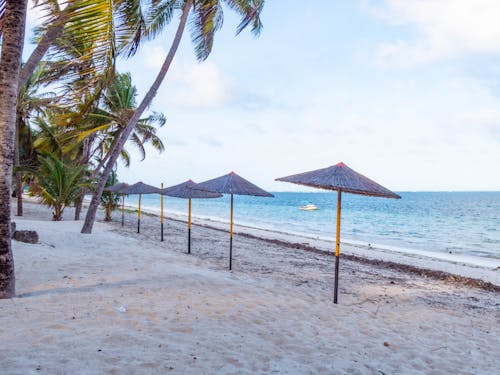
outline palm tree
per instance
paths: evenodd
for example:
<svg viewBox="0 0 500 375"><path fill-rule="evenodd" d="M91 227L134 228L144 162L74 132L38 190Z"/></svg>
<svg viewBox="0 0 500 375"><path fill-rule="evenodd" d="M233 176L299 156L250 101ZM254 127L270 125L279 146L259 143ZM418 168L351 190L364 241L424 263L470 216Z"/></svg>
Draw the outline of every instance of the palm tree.
<svg viewBox="0 0 500 375"><path fill-rule="evenodd" d="M17 199L17 216L23 216L22 201L22 176L21 169L31 166L31 164L36 163L36 157L34 153L33 140L30 124L30 117L42 114L48 109L56 109L55 97L55 93L51 92L40 93L39 89L42 84L45 71L45 64L41 63L35 70L23 86L19 88L17 101L16 132L14 150L15 188Z"/></svg>
<svg viewBox="0 0 500 375"><path fill-rule="evenodd" d="M223 16L222 3L226 3L229 7L241 15L242 19L237 29L237 34L251 24L253 34L258 35L262 27L260 16L265 0L185 0L181 2L168 0L152 2L152 8L148 18L149 23L145 29L143 35L148 38L154 38L172 18L174 12L180 3L182 12L172 45L156 78L149 90L127 123L118 141L110 151L107 163L98 182L89 207L81 233L91 233L97 210L106 181L118 158L123 147L135 125L154 98L169 69L181 40L189 14L193 11L191 27L192 27L192 39L195 46L195 51L199 61L205 60L211 52L215 33L222 25Z"/></svg>
<svg viewBox="0 0 500 375"><path fill-rule="evenodd" d="M82 160L82 164L86 164L94 158L99 162L91 175L91 179L97 176L106 162L109 151L119 139L130 117L134 112L136 105L137 88L133 85L130 73L116 74L114 81L107 87L100 105L94 112L90 114L83 125L75 128L74 133L77 140L71 144L80 144L85 143L87 150L86 159ZM129 136L129 142L138 148L144 161L145 155L145 144L149 143L161 153L164 149L163 143L156 133L158 128L154 125L164 126L166 120L162 113L154 113L148 117L140 119ZM126 166L130 165L130 156L126 149L122 148L120 155ZM78 220L85 191L83 191L81 196L77 203L75 213L75 220Z"/></svg>
<svg viewBox="0 0 500 375"><path fill-rule="evenodd" d="M16 101L18 90L18 82L23 46L26 15L27 0L4 0L5 8L3 12L1 27L1 40L2 38L0 65L0 298L12 298L15 294L15 278L10 235L10 194L12 179L12 159L16 121Z"/></svg>
<svg viewBox="0 0 500 375"><path fill-rule="evenodd" d="M64 28L64 24L68 17L68 11L61 12L59 4L57 1L46 0L44 1L34 0L35 6L45 7L46 13L52 15L49 20L45 20L46 22L45 34L40 38L36 47L32 52L26 63L22 66L19 77L19 86L21 87L25 85L33 74L44 56L54 41L61 35Z"/></svg>
<svg viewBox="0 0 500 375"><path fill-rule="evenodd" d="M111 215L112 211L114 210L119 206L120 196L119 194L109 191L104 191L101 197L101 203L105 211L105 221L112 221ZM106 187L108 187L117 184L118 182L116 171L113 170L110 175L106 183Z"/></svg>
<svg viewBox="0 0 500 375"><path fill-rule="evenodd" d="M136 108L137 89L132 83L130 73L116 74L114 82L106 90L101 104L97 110L88 116L87 123L75 130L77 141L81 142L90 138L94 147L90 153L90 157L96 156L100 160L94 172L94 177L99 172L106 161L114 142L119 138ZM165 116L161 113L154 112L153 114L139 120L129 136L129 141L140 150L143 161L146 155L144 145L149 142L159 152L165 151L163 141L157 136L157 126L162 127L166 121ZM122 159L128 167L130 162L128 152L122 148Z"/></svg>
<svg viewBox="0 0 500 375"><path fill-rule="evenodd" d="M84 186L83 179L85 171L85 167L74 162L68 161L63 161L53 154L46 154L45 156L39 155L40 167L36 174L36 177L30 185L30 191L32 194L40 197L42 202L53 209L53 221L60 221L65 207L71 204L80 193Z"/></svg>
<svg viewBox="0 0 500 375"><path fill-rule="evenodd" d="M62 2L58 0L34 0L35 5L43 10L45 24L37 28L37 46L26 63L20 78L24 81L46 54L46 60L51 60L56 71L67 79L81 80L84 76L86 82L79 89L91 86L97 91L113 80L116 57L120 54L131 54L136 51L145 23L144 16L142 10L144 0L66 0ZM81 91L73 86L67 92L68 96L79 95ZM158 3L158 0L150 0L147 2ZM74 56L75 48L78 56ZM59 4L64 3L64 8Z"/></svg>

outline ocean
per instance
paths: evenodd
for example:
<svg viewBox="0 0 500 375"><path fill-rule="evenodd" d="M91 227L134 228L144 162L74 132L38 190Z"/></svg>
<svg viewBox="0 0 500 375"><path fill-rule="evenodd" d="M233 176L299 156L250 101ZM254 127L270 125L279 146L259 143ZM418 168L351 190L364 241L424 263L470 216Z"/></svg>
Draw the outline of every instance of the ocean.
<svg viewBox="0 0 500 375"><path fill-rule="evenodd" d="M347 243L363 244L407 252L420 251L448 254L458 254L500 262L500 192L399 192L402 200L368 197L342 193L341 240ZM293 234L312 236L323 239L335 239L336 206L337 196L336 192L276 192L274 198L268 198L244 196L234 196L234 220L236 224ZM229 222L229 196L215 199L194 199L192 205L192 216L223 222ZM165 197L165 213L187 215L187 200ZM143 208L159 213L160 201L159 195L142 195ZM315 211L301 211L298 206L312 203L320 208ZM125 199L127 205L137 206L137 196L131 196Z"/></svg>

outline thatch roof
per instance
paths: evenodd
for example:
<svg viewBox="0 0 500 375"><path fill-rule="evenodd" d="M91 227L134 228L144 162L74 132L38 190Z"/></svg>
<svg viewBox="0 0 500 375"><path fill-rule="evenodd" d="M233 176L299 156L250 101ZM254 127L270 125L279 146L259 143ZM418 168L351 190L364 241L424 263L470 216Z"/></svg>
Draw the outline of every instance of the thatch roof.
<svg viewBox="0 0 500 375"><path fill-rule="evenodd" d="M130 186L126 183L117 183L117 184L104 188L104 191L108 191L118 193L124 193L124 189L125 190Z"/></svg>
<svg viewBox="0 0 500 375"><path fill-rule="evenodd" d="M308 172L275 179L281 181L330 190L335 190L349 193L365 195L400 199L401 197L393 192L353 170L342 162L333 166Z"/></svg>
<svg viewBox="0 0 500 375"><path fill-rule="evenodd" d="M229 174L213 179L197 184L193 187L196 189L220 193L227 194L243 195L273 197L273 195L269 193L241 177L234 172L229 173Z"/></svg>
<svg viewBox="0 0 500 375"><path fill-rule="evenodd" d="M146 184L142 182L138 182L134 184L125 189L122 192L126 194L155 194L155 193L159 194L161 190L159 188Z"/></svg>
<svg viewBox="0 0 500 375"><path fill-rule="evenodd" d="M200 190L192 189L196 184L191 180L189 180L180 184L165 188L161 190L161 194L164 195L174 197L187 199L194 198L198 199L207 198L215 198L222 197L222 194L218 193Z"/></svg>

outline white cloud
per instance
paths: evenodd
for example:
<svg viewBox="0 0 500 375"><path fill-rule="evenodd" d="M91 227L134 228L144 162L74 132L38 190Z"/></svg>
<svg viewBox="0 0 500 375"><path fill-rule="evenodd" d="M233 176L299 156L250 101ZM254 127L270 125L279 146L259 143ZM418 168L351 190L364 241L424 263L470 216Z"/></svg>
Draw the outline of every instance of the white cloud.
<svg viewBox="0 0 500 375"><path fill-rule="evenodd" d="M26 21L28 26L28 28L32 28L36 25L38 25L45 14L41 8L42 7L34 7L34 1L30 0L28 3L27 17Z"/></svg>
<svg viewBox="0 0 500 375"><path fill-rule="evenodd" d="M476 132L479 130L484 132L491 137L491 139L500 143L500 112L497 108L485 107L472 112L459 113L458 118L459 122L464 125L462 126L468 127Z"/></svg>
<svg viewBox="0 0 500 375"><path fill-rule="evenodd" d="M145 67L152 69L160 69L164 61L167 54L166 50L162 46L146 45L141 49L141 54Z"/></svg>
<svg viewBox="0 0 500 375"><path fill-rule="evenodd" d="M213 108L229 103L236 95L232 80L213 62L209 61L198 63L189 58L182 57L179 53L174 58L171 66L161 86L155 101L163 111L169 108ZM140 92L145 92L163 65L167 52L163 46L156 43L144 45L136 58L140 60L140 64L134 63L133 59L119 62L122 70L128 70L132 72Z"/></svg>
<svg viewBox="0 0 500 375"><path fill-rule="evenodd" d="M234 93L232 82L219 68L215 63L207 61L200 64L194 63L178 63L174 62L169 80L166 86L166 102L172 106L195 108L206 108L217 107L229 103Z"/></svg>
<svg viewBox="0 0 500 375"><path fill-rule="evenodd" d="M478 124L491 125L500 125L500 111L496 108L482 108L474 112L463 113L459 115L459 119L468 124L474 123Z"/></svg>
<svg viewBox="0 0 500 375"><path fill-rule="evenodd" d="M398 40L382 44L379 48L379 62L385 65L394 65L405 66L431 62L470 54L485 53L500 53L500 23L498 19L500 12L500 1L496 0L386 0L383 6L373 6L372 10L380 17L395 26L414 26L418 34L413 41Z"/></svg>

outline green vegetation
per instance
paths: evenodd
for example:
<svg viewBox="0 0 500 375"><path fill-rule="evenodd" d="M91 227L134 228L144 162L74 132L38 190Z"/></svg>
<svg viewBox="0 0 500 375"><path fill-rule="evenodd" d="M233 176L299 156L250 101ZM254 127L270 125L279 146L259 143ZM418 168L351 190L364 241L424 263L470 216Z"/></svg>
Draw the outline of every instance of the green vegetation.
<svg viewBox="0 0 500 375"><path fill-rule="evenodd" d="M35 195L41 198L42 202L53 209L53 221L60 221L65 207L73 203L81 191L88 182L85 178L85 167L70 161L63 161L53 154L49 154L42 156L41 154L38 158L40 165L38 172L30 185L30 192Z"/></svg>
<svg viewBox="0 0 500 375"><path fill-rule="evenodd" d="M93 194L81 233L91 233L97 208L102 202L103 190L120 159L128 166L130 158L127 148L129 144L138 148L144 160L146 153L144 145L148 143L161 152L165 147L157 133L157 128L165 124L165 117L159 113L146 113L166 75L174 58L188 20L197 59L201 62L208 57L212 49L215 34L223 25L223 4L242 18L236 33L248 27L257 36L261 29L260 14L263 8L264 0L66 0L62 2L54 0L33 0L44 22L34 31L36 47L24 65L21 61L28 0L0 0L0 166L0 298L7 298L14 295L14 271L10 240L10 199L13 181L18 198L18 215L22 215L22 191L25 184L48 205L54 209L54 220L60 220L64 207L75 203L75 219L78 219L84 195L88 191ZM174 20L177 15L179 19L171 47L154 82L140 102L136 103L137 94L130 75L118 73L115 69L118 57L129 58L138 52L142 43L158 36ZM112 210L112 199L107 203Z"/></svg>
<svg viewBox="0 0 500 375"><path fill-rule="evenodd" d="M120 199L120 194L108 191L104 191L101 197L101 204L105 211L105 221L111 221L112 219L111 215L112 211L119 207ZM117 176L115 171L112 171L105 186L108 187L114 185L118 182Z"/></svg>

